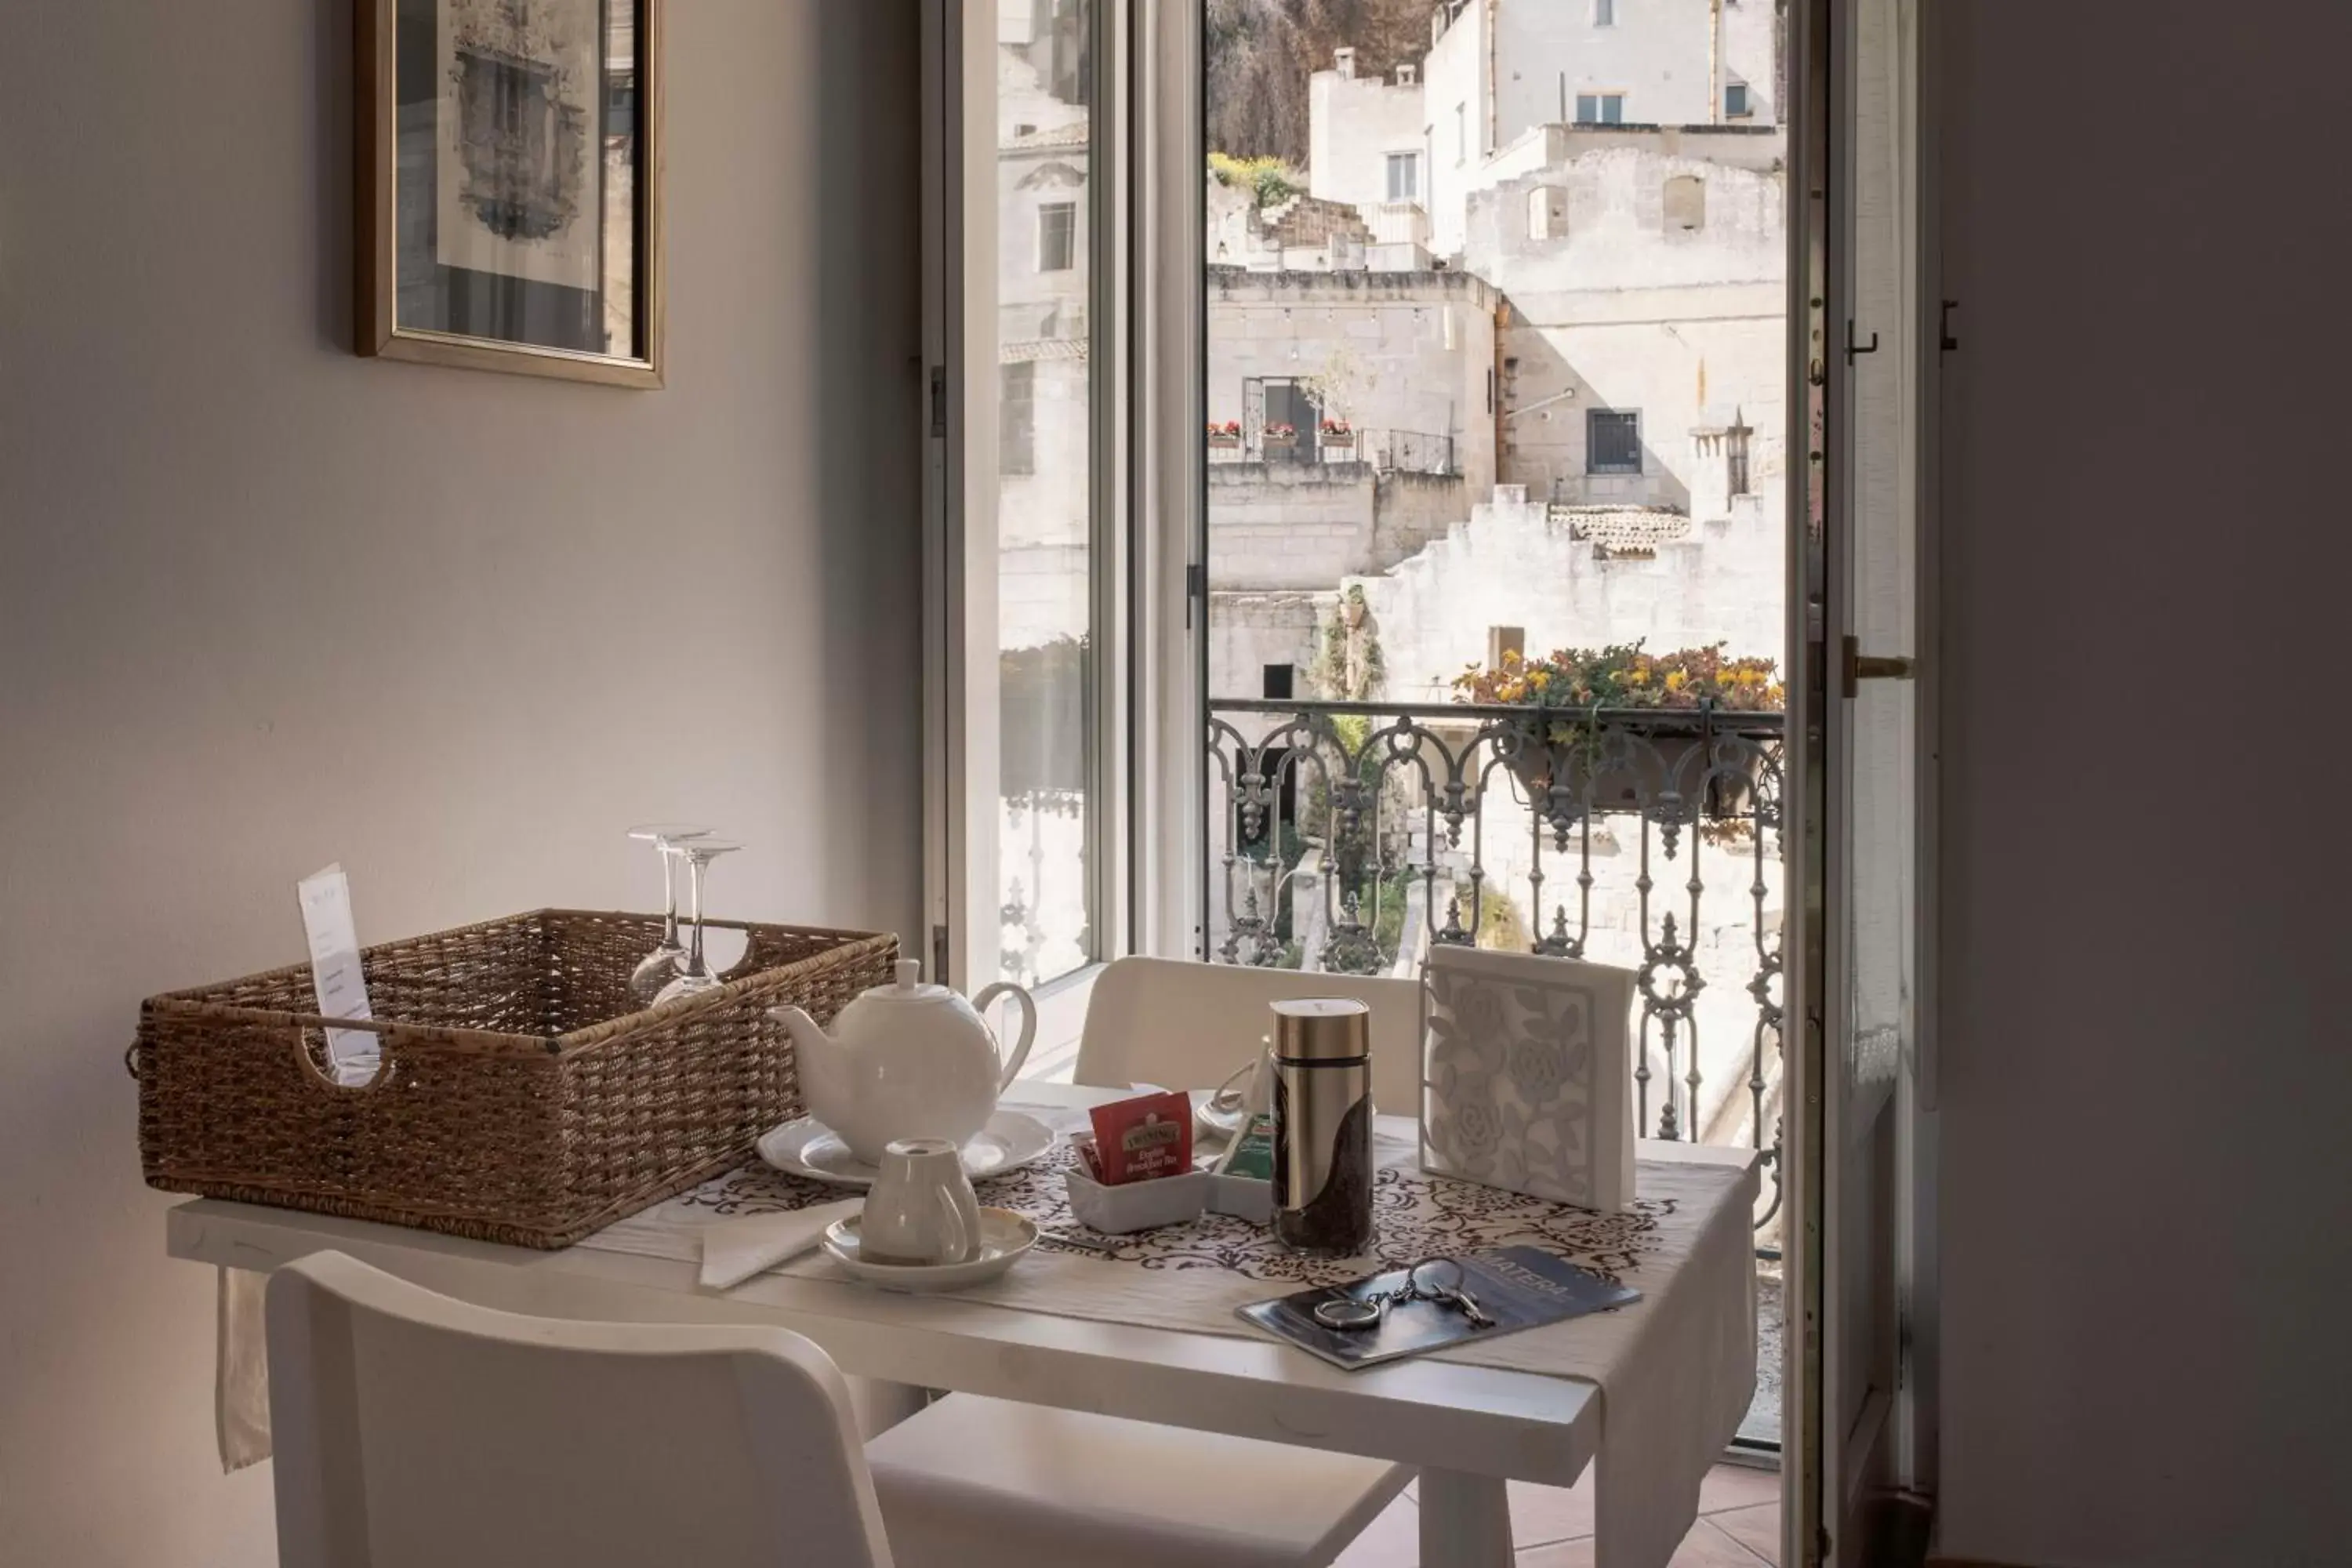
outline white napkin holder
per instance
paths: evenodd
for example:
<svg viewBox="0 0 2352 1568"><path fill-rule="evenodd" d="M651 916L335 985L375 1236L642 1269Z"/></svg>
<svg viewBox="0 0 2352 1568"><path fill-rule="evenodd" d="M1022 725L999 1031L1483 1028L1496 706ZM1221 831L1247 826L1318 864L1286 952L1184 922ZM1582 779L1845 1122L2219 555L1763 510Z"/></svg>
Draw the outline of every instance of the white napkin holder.
<svg viewBox="0 0 2352 1568"><path fill-rule="evenodd" d="M1433 948L1423 969L1423 1087L1420 1163L1425 1171L1558 1202L1612 1212L1630 1208L1635 1194L1635 1144L1629 1019L1637 978L1632 970L1562 958L1442 945Z"/></svg>

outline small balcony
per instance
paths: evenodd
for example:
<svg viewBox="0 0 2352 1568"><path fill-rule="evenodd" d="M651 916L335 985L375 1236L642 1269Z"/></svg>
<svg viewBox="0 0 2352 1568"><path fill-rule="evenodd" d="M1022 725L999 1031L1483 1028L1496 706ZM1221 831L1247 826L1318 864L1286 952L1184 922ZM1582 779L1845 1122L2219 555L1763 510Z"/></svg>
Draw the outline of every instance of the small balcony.
<svg viewBox="0 0 2352 1568"><path fill-rule="evenodd" d="M1372 243L1378 245L1407 245L1427 247L1432 229L1426 210L1416 202L1392 201L1360 205L1359 210L1371 232Z"/></svg>

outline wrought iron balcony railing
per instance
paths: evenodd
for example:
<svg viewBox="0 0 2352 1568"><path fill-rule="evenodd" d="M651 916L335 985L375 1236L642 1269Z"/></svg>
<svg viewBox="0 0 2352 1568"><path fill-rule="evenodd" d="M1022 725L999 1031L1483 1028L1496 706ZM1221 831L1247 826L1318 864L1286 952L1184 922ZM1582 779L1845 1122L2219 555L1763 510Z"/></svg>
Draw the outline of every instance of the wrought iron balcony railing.
<svg viewBox="0 0 2352 1568"><path fill-rule="evenodd" d="M1781 1041L1782 716L1777 713L1640 710L1589 711L1475 705L1220 700L1209 703L1210 956L1218 962L1359 973L1414 973L1431 943L1495 945L1624 964L1637 971L1636 1125L1660 1138L1746 1144L1764 1152L1773 1190L1759 1227L1778 1211Z"/></svg>

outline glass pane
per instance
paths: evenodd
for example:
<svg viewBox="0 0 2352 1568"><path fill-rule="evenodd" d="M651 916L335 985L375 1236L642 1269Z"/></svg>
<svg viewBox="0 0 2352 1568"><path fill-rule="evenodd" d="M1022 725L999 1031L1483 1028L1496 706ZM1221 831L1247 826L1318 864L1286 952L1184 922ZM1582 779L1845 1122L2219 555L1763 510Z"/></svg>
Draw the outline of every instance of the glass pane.
<svg viewBox="0 0 2352 1568"><path fill-rule="evenodd" d="M1909 0L1869 0L1854 8L1853 332L1865 344L1876 333L1879 350L1854 357L1852 422L1851 631L1864 655L1916 655L1917 311L1913 291L1915 199L1907 146L1913 132L1907 47ZM1847 896L1851 1021L1847 1068L1856 1086L1889 1080L1913 1038L1913 983L1916 971L1916 689L1910 680L1860 681L1850 715L1849 773L1851 884Z"/></svg>
<svg viewBox="0 0 2352 1568"><path fill-rule="evenodd" d="M1094 412L1090 316L1093 243L1089 182L1092 6L1089 0L1002 0L998 8L999 483L997 581L1000 798L993 873L1001 907L998 974L1034 985L1088 963L1092 949L1088 836L1095 818L1089 780L1092 668Z"/></svg>
<svg viewBox="0 0 2352 1568"><path fill-rule="evenodd" d="M637 306L644 245L636 195L644 148L638 5L557 3L497 5L481 0L400 0L396 23L395 318L399 327L626 358L645 356L647 327Z"/></svg>

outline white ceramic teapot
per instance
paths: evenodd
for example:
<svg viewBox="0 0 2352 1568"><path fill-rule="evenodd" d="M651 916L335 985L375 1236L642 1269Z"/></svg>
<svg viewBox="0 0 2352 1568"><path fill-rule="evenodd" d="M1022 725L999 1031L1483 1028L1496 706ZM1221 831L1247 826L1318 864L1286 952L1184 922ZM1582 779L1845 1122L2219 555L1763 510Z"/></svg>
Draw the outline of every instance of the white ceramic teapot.
<svg viewBox="0 0 2352 1568"><path fill-rule="evenodd" d="M809 1112L839 1136L859 1161L878 1165L887 1144L901 1139L944 1138L960 1146L985 1127L1002 1091L1016 1076L1034 1041L1037 1018L1034 999L1022 987L1000 981L968 1001L945 985L921 984L919 961L899 961L897 984L866 990L842 1009L829 1035L796 1005L773 1009L770 1015L786 1026L794 1042L800 1080ZM1001 995L1012 997L1022 1014L1021 1033L1007 1060L980 1012Z"/></svg>

